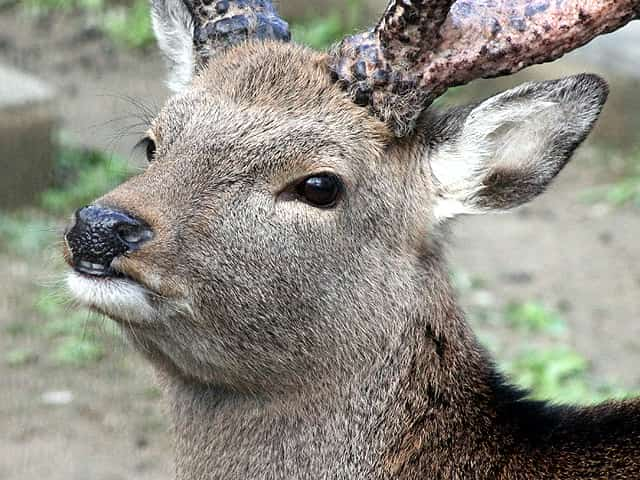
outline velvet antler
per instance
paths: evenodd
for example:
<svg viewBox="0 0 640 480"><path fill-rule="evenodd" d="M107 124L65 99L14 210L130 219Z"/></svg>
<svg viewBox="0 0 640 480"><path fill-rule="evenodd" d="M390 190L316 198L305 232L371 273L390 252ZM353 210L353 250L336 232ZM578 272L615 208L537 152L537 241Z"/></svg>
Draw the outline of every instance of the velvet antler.
<svg viewBox="0 0 640 480"><path fill-rule="evenodd" d="M477 78L487 78L510 74L531 65L554 60L588 42L599 35L616 30L640 15L640 0L457 0L393 0L377 26L368 32L345 38L333 53L332 70L337 81L344 85L356 103L368 106L401 137L411 132L416 119L427 106L450 87L465 84Z"/></svg>
<svg viewBox="0 0 640 480"><path fill-rule="evenodd" d="M214 55L216 51L236 44L251 38L258 39L273 39L283 41L289 41L291 37L287 23L279 17L271 2L267 0L184 0L185 4L192 14L194 22L194 45L201 59L205 60Z"/></svg>

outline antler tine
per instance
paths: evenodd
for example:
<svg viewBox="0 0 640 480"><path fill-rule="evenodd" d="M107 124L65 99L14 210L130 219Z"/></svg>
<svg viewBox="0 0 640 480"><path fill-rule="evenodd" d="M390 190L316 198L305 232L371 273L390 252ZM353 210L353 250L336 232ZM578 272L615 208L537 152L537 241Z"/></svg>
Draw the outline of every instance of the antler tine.
<svg viewBox="0 0 640 480"><path fill-rule="evenodd" d="M367 105L400 136L408 135L420 113L436 98L452 86L465 84L475 79L511 74L528 66L553 60L603 34L617 29L640 16L640 0L459 0L455 3L447 0L421 1L393 0L379 24L370 32L346 38L334 52L332 71L358 104Z"/></svg>
<svg viewBox="0 0 640 480"><path fill-rule="evenodd" d="M374 30L374 34L378 37L381 45L385 47L384 55L392 55L400 53L406 56L408 61L413 57L418 57L421 52L426 51L436 42L440 28L446 19L450 9L455 0L405 0L403 1L392 1Z"/></svg>
<svg viewBox="0 0 640 480"><path fill-rule="evenodd" d="M391 0L379 23L371 31L345 38L333 53L333 62L330 66L336 80L346 87L353 100L361 106L370 105L375 113L392 126L398 136L403 136L408 132L419 113L411 114L417 104L423 104L423 93L416 89L418 77L412 71L412 67L429 51L437 45L439 38L439 30L446 19L454 0Z"/></svg>
<svg viewBox="0 0 640 480"><path fill-rule="evenodd" d="M611 32L625 25L640 15L640 0L590 0L533 1L504 0L497 2L461 1L455 4L448 20L441 28L442 40L437 49L417 67L421 74L420 87L429 90L434 95L440 95L450 86L460 85L481 77L487 78L514 73L530 65L551 61L587 43L599 35Z"/></svg>

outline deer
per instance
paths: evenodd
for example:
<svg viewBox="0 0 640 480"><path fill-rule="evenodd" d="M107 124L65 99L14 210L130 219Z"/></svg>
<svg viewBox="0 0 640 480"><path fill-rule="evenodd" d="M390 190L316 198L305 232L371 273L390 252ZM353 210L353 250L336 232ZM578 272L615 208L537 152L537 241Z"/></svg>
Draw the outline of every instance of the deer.
<svg viewBox="0 0 640 480"><path fill-rule="evenodd" d="M166 401L174 439L175 479L233 479L640 479L640 400L612 401L584 408L533 400L501 374L467 322L448 274L446 255L449 222L459 216L512 210L544 192L591 131L608 97L607 81L592 74L528 83L474 104L440 109L432 104L451 86L503 75L556 58L639 17L639 0L494 0L392 0L378 23L371 30L349 36L325 53L292 43L289 27L268 0L152 0L154 34L167 61L172 94L141 140L149 162L143 171L75 213L64 235L64 257L69 266L67 285L75 301L114 320L137 351L152 365Z"/></svg>

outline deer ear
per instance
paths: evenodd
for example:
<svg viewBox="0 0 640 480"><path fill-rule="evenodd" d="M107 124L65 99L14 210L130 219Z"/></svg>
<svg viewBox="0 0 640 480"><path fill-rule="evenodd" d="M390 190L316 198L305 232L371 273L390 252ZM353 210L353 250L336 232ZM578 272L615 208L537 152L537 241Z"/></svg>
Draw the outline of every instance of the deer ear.
<svg viewBox="0 0 640 480"><path fill-rule="evenodd" d="M153 28L160 48L165 56L169 69L168 87L174 92L179 92L189 84L194 74L196 67L193 38L195 26L193 16L182 0L151 0Z"/></svg>
<svg viewBox="0 0 640 480"><path fill-rule="evenodd" d="M432 142L427 153L436 189L437 199L433 209L437 219L451 218L459 214L506 210L522 204L543 192L568 161L574 151L590 132L607 98L609 86L598 76L584 74L555 81L529 83L491 98L472 108L453 110L439 118L433 128Z"/></svg>

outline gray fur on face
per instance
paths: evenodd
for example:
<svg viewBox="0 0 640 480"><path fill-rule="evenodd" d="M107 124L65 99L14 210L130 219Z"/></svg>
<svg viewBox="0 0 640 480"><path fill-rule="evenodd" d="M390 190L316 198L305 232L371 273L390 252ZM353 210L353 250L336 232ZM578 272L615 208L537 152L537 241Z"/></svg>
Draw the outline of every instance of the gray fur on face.
<svg viewBox="0 0 640 480"><path fill-rule="evenodd" d="M198 74L189 87L169 101L150 129L157 146L156 158L147 169L98 201L143 219L154 230L154 238L141 249L117 260L116 267L145 286L152 316L120 318L107 310L156 368L169 400L175 429L178 479L304 479L551 478L561 462L541 461L516 440L540 412L521 412L521 395L502 391L498 375L462 317L447 278L438 205L453 192L474 192L449 198L477 209L506 208L530 199L550 182L591 127L605 97L605 84L590 75L528 85L473 107L423 114L420 131L413 137L397 140L383 124L352 103L330 79L325 56L294 45L267 42L242 44L220 55ZM291 189L307 177L330 171L340 177L345 187L334 209L318 209L291 195ZM548 446L556 420L550 415L548 430L535 424L530 441ZM509 168L507 181L488 181L494 171ZM553 453L572 443L555 437ZM480 156L469 145L470 137L484 146ZM446 158L462 162L448 172ZM519 151L512 142L524 139L526 148ZM514 475L496 475L507 464ZM598 455L600 444L588 449L590 456ZM533 131L540 142L527 143Z"/></svg>
<svg viewBox="0 0 640 480"><path fill-rule="evenodd" d="M401 172L419 167L421 162L390 162L384 127L368 120L330 81L321 63L301 47L282 49L255 44L244 48L240 65L236 55L228 55L197 77L191 89L170 101L152 127L157 143L157 158L143 173L100 201L132 210L156 226L158 241L138 257L158 271L161 292L166 284L179 284L188 316L179 311L158 320L153 332L146 333L147 350L158 349L181 371L202 381L234 389L268 392L290 389L351 375L362 364L371 363L410 306L399 300L390 305L385 299L398 297L420 275L397 246L415 242L417 226L406 223L424 207L416 200L407 201L403 193L411 176ZM344 192L336 208L323 211L281 193L310 175L331 171L343 179ZM277 81L290 70L296 70L296 83L309 90L303 97ZM412 176L420 189L428 188L419 176ZM162 209L154 222L150 209ZM222 80L229 74L235 78L233 85ZM175 337L193 340L176 343Z"/></svg>

